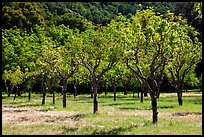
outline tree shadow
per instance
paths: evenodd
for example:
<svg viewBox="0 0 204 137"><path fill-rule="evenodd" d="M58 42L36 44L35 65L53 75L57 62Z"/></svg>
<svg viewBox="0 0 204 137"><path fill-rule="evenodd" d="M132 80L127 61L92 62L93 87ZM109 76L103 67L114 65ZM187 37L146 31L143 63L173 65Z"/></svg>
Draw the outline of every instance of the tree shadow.
<svg viewBox="0 0 204 137"><path fill-rule="evenodd" d="M2 112L27 112L28 110L15 109L13 110L2 110Z"/></svg>
<svg viewBox="0 0 204 137"><path fill-rule="evenodd" d="M89 114L76 114L68 117L71 118L73 120L78 121L83 118L84 118Z"/></svg>
<svg viewBox="0 0 204 137"><path fill-rule="evenodd" d="M118 103L106 104L101 105L103 106L115 106L124 105L128 105L135 104L135 102L127 102L123 103Z"/></svg>
<svg viewBox="0 0 204 137"><path fill-rule="evenodd" d="M176 100L174 99L164 99L166 98L162 99L164 98L160 99L159 97L158 101L163 102L171 102Z"/></svg>
<svg viewBox="0 0 204 137"><path fill-rule="evenodd" d="M106 95L99 95L99 98L114 98L114 94L111 94L109 95L104 96ZM118 96L116 93L116 98L130 98L128 96L122 95L119 94Z"/></svg>
<svg viewBox="0 0 204 137"><path fill-rule="evenodd" d="M143 106L141 107L121 107L118 109L123 110L150 110L153 108L150 106ZM159 106L156 108L161 109L166 109L171 108L175 108L175 106Z"/></svg>
<svg viewBox="0 0 204 137"><path fill-rule="evenodd" d="M42 104L37 103L34 103L30 104L26 104L18 105L18 107L31 107L42 106Z"/></svg>
<svg viewBox="0 0 204 137"><path fill-rule="evenodd" d="M144 107L121 107L118 109L123 110L151 110L152 108L151 107L147 107L143 106Z"/></svg>
<svg viewBox="0 0 204 137"><path fill-rule="evenodd" d="M176 112L178 113L173 113L172 116L180 116L193 115L193 114L196 115L202 115L202 112Z"/></svg>
<svg viewBox="0 0 204 137"><path fill-rule="evenodd" d="M132 126L132 125L128 127L121 127L112 129L108 131L104 131L103 130L101 131L95 130L89 135L118 135L122 132L129 130L131 130L131 129L139 126L135 125L137 126Z"/></svg>
<svg viewBox="0 0 204 137"><path fill-rule="evenodd" d="M166 109L171 108L175 108L175 106L170 105L172 106L167 106L163 105L165 106L159 106L156 108L161 109Z"/></svg>
<svg viewBox="0 0 204 137"><path fill-rule="evenodd" d="M70 132L74 132L78 130L78 128L68 127L63 126L62 129L63 130L62 134L65 134Z"/></svg>
<svg viewBox="0 0 204 137"><path fill-rule="evenodd" d="M101 106L115 106L122 105L122 103L115 103L113 104L105 104Z"/></svg>

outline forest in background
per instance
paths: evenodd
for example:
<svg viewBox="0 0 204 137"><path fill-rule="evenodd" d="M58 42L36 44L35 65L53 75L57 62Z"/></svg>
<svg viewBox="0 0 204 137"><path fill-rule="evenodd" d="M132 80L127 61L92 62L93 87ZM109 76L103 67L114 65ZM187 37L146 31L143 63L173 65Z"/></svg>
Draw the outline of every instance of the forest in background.
<svg viewBox="0 0 204 137"><path fill-rule="evenodd" d="M176 15L180 15L187 19L189 25L191 25L196 28L201 33L201 24L202 22L200 18L194 19L198 16L198 12L194 11L194 2L35 2L29 3L31 2L22 3L18 3L20 4L15 3L3 2L2 5L3 6L2 11L3 12L2 16L3 22L2 27L7 29L16 26L19 28L30 28L37 24L42 24L48 26L53 24L58 25L62 24L69 25L71 29L76 28L83 30L87 27L90 22L93 24L98 24L105 25L110 22L110 20L116 17L120 13L128 18L135 14L137 9L138 10L148 9L146 8L152 7L157 14L165 14L168 10L172 12Z"/></svg>

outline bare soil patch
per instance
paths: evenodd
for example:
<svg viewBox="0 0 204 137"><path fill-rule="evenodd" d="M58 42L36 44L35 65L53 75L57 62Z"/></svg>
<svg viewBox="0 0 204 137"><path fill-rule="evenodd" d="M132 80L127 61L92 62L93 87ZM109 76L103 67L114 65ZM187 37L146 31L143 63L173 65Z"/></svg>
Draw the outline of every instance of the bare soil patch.
<svg viewBox="0 0 204 137"><path fill-rule="evenodd" d="M202 113L200 112L179 112L171 114L174 116L181 116L194 115L202 115Z"/></svg>
<svg viewBox="0 0 204 137"><path fill-rule="evenodd" d="M17 108L3 107L2 112L2 123L5 124L27 124L25 125L32 124L41 124L43 123L48 124L50 123L55 124L59 123L63 124L67 124L74 127L78 122L82 122L83 119L78 114L74 112L60 111L45 111L47 112L36 110L38 109L30 108Z"/></svg>
<svg viewBox="0 0 204 137"><path fill-rule="evenodd" d="M182 96L185 97L189 97L198 96L202 96L202 93L195 93L197 94L193 93L182 93ZM177 97L177 93L164 93L159 96L163 97Z"/></svg>

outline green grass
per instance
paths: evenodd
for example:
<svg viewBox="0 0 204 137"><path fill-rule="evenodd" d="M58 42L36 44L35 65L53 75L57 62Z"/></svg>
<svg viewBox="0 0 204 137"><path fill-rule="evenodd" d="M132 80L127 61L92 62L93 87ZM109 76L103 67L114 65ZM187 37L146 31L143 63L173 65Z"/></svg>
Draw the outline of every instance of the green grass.
<svg viewBox="0 0 204 137"><path fill-rule="evenodd" d="M30 102L28 101L27 94L22 94L22 97L17 97L14 102L12 95L9 99L6 94L2 92L2 134L6 135L10 134L11 135L18 134L16 135L28 134L26 135L43 134L68 135L72 134L93 135L142 135L140 134L149 135L191 135L193 134L202 135L202 95L198 96L194 96L194 94L199 94L194 92L189 96L185 96L185 92L183 95L183 106L178 105L176 94L171 95L163 92L158 100L158 120L157 124L152 124L152 118L151 101L150 97L144 97L144 102L141 104L139 97L132 98L132 94L124 95L121 93L117 93L117 97L116 101L113 101L113 96L110 92L106 97L103 93L98 96L99 105L98 108L98 114L93 114L93 99L88 95L79 95L75 98L71 95L67 95L67 107L63 109L62 102L62 97L60 94L56 94L56 104L52 103L52 95L47 93L45 105L41 105L42 98L40 94L33 94ZM14 111L14 109L19 109L22 111Z"/></svg>

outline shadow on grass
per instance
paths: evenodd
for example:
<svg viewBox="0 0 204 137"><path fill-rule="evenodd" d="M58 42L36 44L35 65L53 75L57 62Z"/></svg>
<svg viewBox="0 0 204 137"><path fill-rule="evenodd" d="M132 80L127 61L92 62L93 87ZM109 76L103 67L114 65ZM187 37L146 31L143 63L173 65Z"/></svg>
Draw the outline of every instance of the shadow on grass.
<svg viewBox="0 0 204 137"><path fill-rule="evenodd" d="M122 103L115 103L113 104L105 104L101 106L115 106L122 105Z"/></svg>
<svg viewBox="0 0 204 137"><path fill-rule="evenodd" d="M10 99L8 98L13 99L14 97L14 95L9 96L11 97L6 96L2 96L2 99ZM15 97L20 99L23 98L28 98L28 96L24 95L18 96L18 95Z"/></svg>
<svg viewBox="0 0 204 137"><path fill-rule="evenodd" d="M30 104L24 104L17 106L20 107L33 107L42 106L42 104L37 103L34 103Z"/></svg>
<svg viewBox="0 0 204 137"><path fill-rule="evenodd" d="M150 110L153 108L150 106L151 107L147 106L143 106L141 107L121 107L118 109L123 110ZM164 109L175 108L175 106L159 106L156 108L160 109Z"/></svg>
<svg viewBox="0 0 204 137"><path fill-rule="evenodd" d="M140 126L146 126L152 124L150 121L146 121L146 122L140 125L135 124L137 125L131 125L127 127L125 126L117 128L114 128L110 130L106 131L100 130L101 131L95 130L90 134L93 135L118 135L122 133L120 132L129 131L134 128L136 128Z"/></svg>
<svg viewBox="0 0 204 137"><path fill-rule="evenodd" d="M121 107L118 109L123 110L151 110L151 107Z"/></svg>
<svg viewBox="0 0 204 137"><path fill-rule="evenodd" d="M196 115L202 115L202 112L179 112L171 114L174 116L180 116L193 115L193 114Z"/></svg>
<svg viewBox="0 0 204 137"><path fill-rule="evenodd" d="M99 98L114 98L114 94L111 94L109 95L104 96L106 95L99 95ZM131 98L129 96L121 95L117 95L116 93L116 98Z"/></svg>
<svg viewBox="0 0 204 137"><path fill-rule="evenodd" d="M75 114L77 115L73 115L68 118L71 118L73 120L78 121L83 118L84 118L89 114Z"/></svg>
<svg viewBox="0 0 204 137"><path fill-rule="evenodd" d="M15 109L13 109L15 110L4 110L1 112L25 112L29 110L26 110Z"/></svg>
<svg viewBox="0 0 204 137"><path fill-rule="evenodd" d="M160 102L170 102L177 101L176 97L175 99L160 98L157 100Z"/></svg>
<svg viewBox="0 0 204 137"><path fill-rule="evenodd" d="M165 106L159 106L156 108L161 109L166 109L171 108L175 108L175 106L167 106L163 105Z"/></svg>
<svg viewBox="0 0 204 137"><path fill-rule="evenodd" d="M126 102L122 103L118 103L106 104L101 105L103 106L113 106L126 105L131 105L136 103L134 102ZM106 101L105 103L107 103Z"/></svg>
<svg viewBox="0 0 204 137"><path fill-rule="evenodd" d="M62 129L63 130L62 134L65 134L70 132L74 132L78 130L78 128L68 127L63 126Z"/></svg>
<svg viewBox="0 0 204 137"><path fill-rule="evenodd" d="M128 127L121 127L112 129L108 131L99 131L95 130L90 134L93 135L119 135L120 132L123 132L127 130L130 130L134 127L132 126Z"/></svg>

